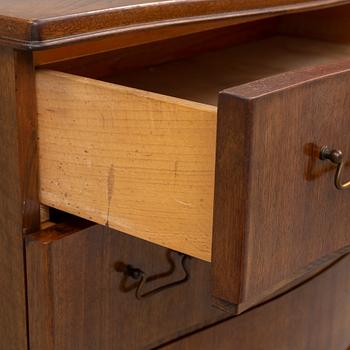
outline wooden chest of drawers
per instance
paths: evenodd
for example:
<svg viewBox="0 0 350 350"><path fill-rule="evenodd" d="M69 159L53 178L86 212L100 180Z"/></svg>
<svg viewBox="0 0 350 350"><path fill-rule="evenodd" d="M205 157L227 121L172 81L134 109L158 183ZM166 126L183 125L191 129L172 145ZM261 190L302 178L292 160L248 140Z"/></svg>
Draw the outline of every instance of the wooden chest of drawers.
<svg viewBox="0 0 350 350"><path fill-rule="evenodd" d="M1 124L0 173L0 275L0 346L7 349L148 349L163 346L179 348L215 347L225 349L235 345L250 350L261 344L262 348L340 349L350 343L350 320L347 308L341 310L339 303L348 304L348 257L350 246L348 207L350 201L349 142L350 120L350 1L314 1L124 1L48 2L39 6L31 1L18 0L0 4ZM270 328L271 336L261 339L265 320L281 320ZM322 317L322 334L330 339L327 343L310 324ZM336 311L328 319L316 306L318 302ZM299 309L284 325L280 323L294 307ZM298 342L287 340L295 326ZM201 329L198 335L174 341Z"/></svg>

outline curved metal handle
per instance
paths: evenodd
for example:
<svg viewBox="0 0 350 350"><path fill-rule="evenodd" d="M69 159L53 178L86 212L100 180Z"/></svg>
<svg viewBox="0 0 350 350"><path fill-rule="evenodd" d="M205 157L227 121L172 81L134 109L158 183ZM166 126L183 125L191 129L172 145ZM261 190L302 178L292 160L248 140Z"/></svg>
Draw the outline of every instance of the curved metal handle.
<svg viewBox="0 0 350 350"><path fill-rule="evenodd" d="M350 179L348 182L344 183L341 182L342 175L345 162L344 163L342 151L338 150L331 150L328 146L324 146L321 148L320 155L320 159L323 160L329 160L333 163L337 165L337 168L334 181L335 185L338 190L345 190L350 188Z"/></svg>
<svg viewBox="0 0 350 350"><path fill-rule="evenodd" d="M182 270L184 274L182 278L170 283L161 286L149 291L144 292L144 288L147 283L155 280L160 279L164 276L168 276L170 272L163 273L159 275L149 276L142 270L131 265L125 265L118 269L118 271L123 272L125 276L130 277L135 280L138 281L136 287L135 295L137 299L142 299L160 292L166 289L174 287L178 285L186 282L189 278L189 273L186 266L186 261L189 257L187 255L180 253L176 253L181 256L180 264ZM170 273L175 269L175 263L171 258L170 260L173 266Z"/></svg>

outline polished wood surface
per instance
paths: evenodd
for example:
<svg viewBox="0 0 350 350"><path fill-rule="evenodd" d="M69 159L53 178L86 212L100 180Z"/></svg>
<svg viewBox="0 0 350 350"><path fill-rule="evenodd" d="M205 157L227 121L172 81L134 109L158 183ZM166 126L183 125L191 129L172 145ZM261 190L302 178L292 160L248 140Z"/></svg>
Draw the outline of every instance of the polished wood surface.
<svg viewBox="0 0 350 350"><path fill-rule="evenodd" d="M85 16L91 13L93 17L101 12L119 12L119 16L122 11L139 11L150 12L147 16L155 16L160 12L166 8L173 11L167 15L173 17L177 14L181 17L188 11L187 16L192 15L205 15L209 13L220 13L228 11L240 11L248 9L258 9L263 10L270 7L288 5L302 6L308 8L316 5L321 6L320 1L296 0L270 0L262 1L254 0L229 2L225 0L218 3L208 0L193 1L191 0L184 3L180 1L158 0L90 0L84 1L78 0L70 1L66 0L54 1L50 0L40 6L34 6L33 1L16 0L12 2L2 2L0 9L3 16L32 20L39 19L43 20L58 17L62 17L78 15ZM325 1L325 3L332 4L342 3L342 1ZM126 24L127 17L120 24ZM130 16L130 12L125 14Z"/></svg>
<svg viewBox="0 0 350 350"><path fill-rule="evenodd" d="M0 137L1 141L0 154L0 290L0 348L11 350L27 350L26 300L25 279L25 263L23 255L23 235L39 228L39 209L38 202L36 138L35 117L34 75L32 58L30 54L14 51L10 49L0 48L0 79L1 83L0 106Z"/></svg>
<svg viewBox="0 0 350 350"><path fill-rule="evenodd" d="M349 194L331 191L335 167L317 160L319 146L331 139L330 146L341 147L347 158L347 127L349 63L328 68L318 68L252 83L226 92L219 100L219 125L231 117L228 107L241 103L234 116L252 121L239 133L228 129L219 135L249 136L249 159L238 155L231 164L233 148L231 142L218 159L225 162L225 172L220 173L231 183L236 163L249 163L248 176L239 178L249 186L248 200L236 194L240 184L230 184L236 201L242 200L246 205L238 223L244 229L237 233L234 220L223 226L227 214L232 219L231 193L220 192L227 200L215 205L214 257L212 264L192 258L187 262L192 277L185 283L144 300L135 300L135 283L115 270L122 263L130 263L162 278L147 287L183 276L167 259L166 249L112 230L107 226L130 227L131 209L141 205L155 215L135 214L155 226L139 234L166 246L168 241L204 260L211 260L211 228L213 202L205 201L206 207L185 208L186 202L175 204L169 220L167 203L172 192L184 196L174 184L180 177L182 189L204 186L207 195L215 188L197 180L194 187L186 173L187 145L195 169L198 156L194 151L210 148L203 159L206 179L214 181L214 169L209 160L214 158L217 96L219 90L297 68L341 60L349 55L349 1L334 0L198 1L123 1L114 0L45 2L16 0L0 2L0 73L2 87L0 100L0 348L12 350L127 349L154 348L200 330L204 331L170 345L176 348L232 348L265 348L315 350L342 350L349 345L348 257L321 275L321 270L350 250L345 205ZM67 198L76 188L72 178L80 178L81 196L91 207L75 205L79 216L97 208L105 213L104 227L76 218L61 224L53 223L58 217L67 218L67 214L42 207L40 232L34 233L40 225L38 166L36 97L33 66L82 57L57 68L115 83L180 97L176 99L93 80L82 87L83 78L65 76L73 84L60 105L52 90L64 91L60 78L48 89L50 97L44 112L53 126L62 112L70 130L60 129L59 139L51 139L53 147L46 148L56 161L56 171L69 176L63 179L67 190L56 199L72 208ZM142 162L150 159L160 180L169 184L165 191L153 182L154 208L142 203L150 187L138 181L151 171ZM122 115L138 115L146 107L155 112L171 110L175 118L166 121L148 117L146 127L140 128L140 118L125 120ZM199 53L263 38L275 34L295 35L300 38L274 38L216 52L194 56ZM150 137L150 129L159 143L134 150L135 141ZM105 203L100 207L89 197L92 174L102 179L100 184L93 180L98 199ZM199 112L210 116L204 136L200 117L196 130L191 118ZM158 165L173 154L166 147L172 147L181 160L164 169ZM118 221L110 220L110 203L117 192L118 196ZM108 138L112 147L107 149L105 160L94 161ZM130 165L122 171L109 161L115 156ZM174 239L171 224L174 217L184 230ZM96 136L92 131L96 126L96 111L105 123ZM85 132L99 143L78 145L77 141L85 140ZM48 49L34 55L4 46L30 50ZM197 209L205 220L205 231L194 214ZM87 123L82 123L81 111L88 111ZM57 178L50 188L59 189L61 178ZM285 192L284 184L276 174L286 178L289 186ZM84 168L79 176L75 164L81 162ZM133 178L129 176L132 169L141 176ZM287 143L293 150L281 153ZM132 204L133 191L140 195ZM175 117L180 109L186 118ZM73 100L83 102L75 109ZM347 165L344 179L350 177ZM306 283L317 272L318 277ZM120 197L127 206L120 206ZM62 73L50 73L62 78ZM214 277L209 275L214 265ZM201 193L194 191L197 200ZM214 304L226 312L210 306Z"/></svg>
<svg viewBox="0 0 350 350"><path fill-rule="evenodd" d="M60 47L37 51L34 54L35 65L44 65L50 63L69 60L81 57L81 65L92 64L92 57L96 57L96 53L101 53L100 58L109 61L114 55L119 53L113 50L128 48L142 50L142 45L150 50L143 52L143 58L149 58L153 50L157 51L157 47L162 47L166 50L173 49L179 56L186 51L190 53L205 47L209 50L215 47L219 47L231 39L231 43L244 42L244 39L254 40L268 33L276 35L287 35L341 42L349 42L349 19L350 5L345 5L294 14L270 17L258 20L249 17L241 18L224 19L202 23L189 23L180 27L162 28L154 28L137 32L124 33L120 35L81 42L73 44L68 47ZM165 54L161 51L154 57L153 65L158 63L157 58L163 58ZM104 63L99 69L103 69ZM77 65L79 60L74 61ZM193 45L189 46L192 41ZM206 42L202 41L206 38Z"/></svg>
<svg viewBox="0 0 350 350"><path fill-rule="evenodd" d="M130 278L126 279L115 269L125 263L141 269L149 275L158 275L159 279L146 283L146 291L174 281L183 277L176 252L170 255L175 264L175 268L171 267L167 249L128 236L101 226L93 226L75 233L69 225L61 224L27 238L26 246L30 343L31 349L63 350L118 350L149 349L188 333L227 318L230 315L211 306L210 277L210 264L192 258L186 262L190 277L188 281L140 300L135 297L135 281Z"/></svg>
<svg viewBox="0 0 350 350"><path fill-rule="evenodd" d="M42 203L68 212L207 261L212 260L212 225L216 132L216 107L218 92L227 87L299 67L335 61L350 56L350 46L296 38L276 37L213 52L149 68L121 73L107 79L116 82L187 99L178 99L57 72L38 71L37 76L41 193L40 197ZM187 100L194 100L207 103L199 104Z"/></svg>
<svg viewBox="0 0 350 350"><path fill-rule="evenodd" d="M205 105L57 72L42 71L37 73L40 168L40 199L42 203L111 227L133 235L205 260L210 261L214 179L213 174L215 158L215 135L216 107Z"/></svg>
<svg viewBox="0 0 350 350"><path fill-rule="evenodd" d="M82 49L83 43L68 48L64 47L49 50L37 51L33 53L36 67L52 69L96 78L100 78L133 69L156 65L170 61L188 57L193 55L227 47L238 44L256 40L271 36L277 32L279 21L279 17L274 17L267 19L235 25L231 25L211 30L206 30L169 39L165 38L161 40L151 40L141 43L139 38L140 45L135 46L131 45L127 46L123 44L130 44L130 39L125 43L121 37L118 37L118 43L111 44L110 50L103 52L98 52L103 48L92 42L83 44L95 47L94 54L86 55L86 52ZM151 35L144 36L149 39ZM142 54L142 60L138 59ZM212 22L213 25L218 22ZM97 40L96 44L101 42Z"/></svg>
<svg viewBox="0 0 350 350"><path fill-rule="evenodd" d="M254 32L258 37L260 32L267 32L273 29L278 17L271 17L255 21L245 17L245 21L241 20L236 25L237 19L224 19L217 21L211 21L203 23L189 23L180 27L151 28L146 31L125 33L115 36L81 42L67 46L58 47L45 50L40 50L33 53L36 67L51 63L70 60L81 57L91 63L92 57L96 58L96 54L101 54L106 53L105 57L111 56L118 50L126 48L137 49L142 49L142 46L148 44L154 44L167 50L172 49L174 54L184 52L186 49L190 51L200 47L202 50L206 44L208 49L216 45L220 46L223 41L231 39L232 43L241 41L240 37L251 37L253 40ZM157 64L157 57L164 57L164 53L160 51L160 55L155 55L153 64ZM147 58L152 53L147 52ZM193 46L189 45L192 41Z"/></svg>
<svg viewBox="0 0 350 350"><path fill-rule="evenodd" d="M233 315L239 315L255 307L271 300L293 289L297 288L318 274L327 269L338 260L350 253L350 245L326 255L322 256L318 259L289 275L289 278L280 281L279 283L275 284L270 288L260 293L257 296L239 304L233 304L225 300L213 297L212 301L214 306Z"/></svg>
<svg viewBox="0 0 350 350"><path fill-rule="evenodd" d="M146 30L159 27L180 27L189 23L204 23L222 20L231 19L235 22L244 21L248 18L251 20L281 14L303 11L344 4L350 2L345 0L277 0L259 1L255 0L245 1L234 1L227 0L221 1L207 0L171 1L163 0L154 2L149 0L137 1L112 0L86 1L69 1L65 0L57 1L50 0L39 5L34 1L20 0L3 1L0 6L0 35L1 41L7 44L33 49L73 43L82 40L98 38L134 31Z"/></svg>
<svg viewBox="0 0 350 350"><path fill-rule="evenodd" d="M350 257L349 255L332 267L304 285L272 301L254 309L242 315L223 322L215 326L199 332L160 348L166 350L190 350L197 349L210 350L214 349L227 350L235 349L244 350L262 349L295 350L344 350L350 347Z"/></svg>
<svg viewBox="0 0 350 350"><path fill-rule="evenodd" d="M320 148L325 145L341 149L346 160L350 157L348 112L350 108L349 84L350 80L350 61L309 68L260 80L221 92L219 99L215 197L214 202L213 248L214 296L235 303L258 296L273 285L287 278L293 272L324 255L350 245L348 213L349 191L339 191L334 187L335 166L319 159ZM350 175L346 168L345 180Z"/></svg>

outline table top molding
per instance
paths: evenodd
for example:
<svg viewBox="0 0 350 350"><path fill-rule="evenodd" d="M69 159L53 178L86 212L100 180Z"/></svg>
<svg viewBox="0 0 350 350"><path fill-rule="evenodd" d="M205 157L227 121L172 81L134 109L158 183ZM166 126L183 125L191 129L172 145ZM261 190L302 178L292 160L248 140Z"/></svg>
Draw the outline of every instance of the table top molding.
<svg viewBox="0 0 350 350"><path fill-rule="evenodd" d="M0 43L22 49L37 50L72 44L82 41L103 38L127 32L140 32L169 27L179 27L190 24L196 23L200 24L215 21L223 21L232 20L232 24L263 18L286 14L313 10L350 3L349 0L271 0L259 1L255 0L245 1L185 0L163 0L159 1L141 0L128 1L122 0L79 1L69 2L64 0L58 1L48 0L45 4L38 7L34 0L15 0L0 5Z"/></svg>

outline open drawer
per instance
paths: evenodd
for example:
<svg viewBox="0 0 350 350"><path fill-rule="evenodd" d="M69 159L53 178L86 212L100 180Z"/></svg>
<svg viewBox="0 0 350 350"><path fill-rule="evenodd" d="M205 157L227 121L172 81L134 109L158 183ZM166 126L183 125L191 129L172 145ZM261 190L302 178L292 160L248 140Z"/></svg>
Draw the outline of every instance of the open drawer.
<svg viewBox="0 0 350 350"><path fill-rule="evenodd" d="M320 159L321 147L326 146L342 151L345 159L350 159L350 61L338 63L350 56L350 46L290 37L274 37L148 68L123 73L101 81L56 71L37 70L37 85L41 196L42 203L212 263L215 296L235 304L255 298L304 269L318 259L350 245L349 216L350 190L338 190L334 184L337 166L330 161ZM341 181L347 180L350 176L345 163Z"/></svg>

